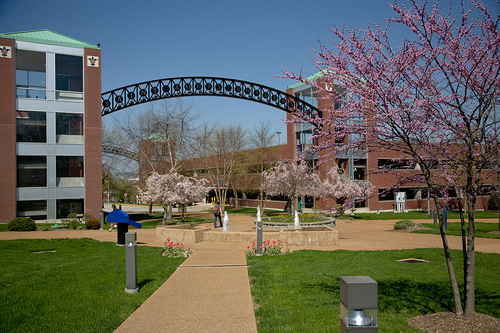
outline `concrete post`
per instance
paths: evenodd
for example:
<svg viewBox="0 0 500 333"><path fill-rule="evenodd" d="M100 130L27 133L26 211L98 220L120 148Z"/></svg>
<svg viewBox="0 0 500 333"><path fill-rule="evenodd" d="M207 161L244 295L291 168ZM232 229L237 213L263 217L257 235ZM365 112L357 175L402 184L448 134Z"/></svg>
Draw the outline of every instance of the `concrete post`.
<svg viewBox="0 0 500 333"><path fill-rule="evenodd" d="M262 228L263 224L261 220L258 220L257 223L257 254L261 254L262 252L263 234Z"/></svg>
<svg viewBox="0 0 500 333"><path fill-rule="evenodd" d="M126 248L126 287L125 292L130 294L138 292L137 281L137 243L136 245L137 236L136 232L128 232L125 234Z"/></svg>
<svg viewBox="0 0 500 333"><path fill-rule="evenodd" d="M104 213L102 209L99 212L100 226L100 230L103 230L104 228Z"/></svg>

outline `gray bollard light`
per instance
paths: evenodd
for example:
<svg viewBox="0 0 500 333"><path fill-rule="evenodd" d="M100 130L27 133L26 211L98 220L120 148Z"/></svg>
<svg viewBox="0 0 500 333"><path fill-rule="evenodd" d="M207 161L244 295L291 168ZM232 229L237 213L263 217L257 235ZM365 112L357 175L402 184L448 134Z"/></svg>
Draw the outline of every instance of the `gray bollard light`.
<svg viewBox="0 0 500 333"><path fill-rule="evenodd" d="M437 220L438 218L437 214L437 210L433 210L433 216L434 224L437 224Z"/></svg>
<svg viewBox="0 0 500 333"><path fill-rule="evenodd" d="M127 232L125 235L126 259L126 287L125 292L131 294L138 292L137 281L137 236L136 232Z"/></svg>
<svg viewBox="0 0 500 333"><path fill-rule="evenodd" d="M261 254L262 252L263 234L262 228L263 224L261 220L258 220L257 223L257 254Z"/></svg>
<svg viewBox="0 0 500 333"><path fill-rule="evenodd" d="M104 228L104 213L102 209L99 212L100 226L100 230L103 230Z"/></svg>
<svg viewBox="0 0 500 333"><path fill-rule="evenodd" d="M340 276L340 311L341 315L340 330L341 333L378 333L378 293L377 282L368 276Z"/></svg>

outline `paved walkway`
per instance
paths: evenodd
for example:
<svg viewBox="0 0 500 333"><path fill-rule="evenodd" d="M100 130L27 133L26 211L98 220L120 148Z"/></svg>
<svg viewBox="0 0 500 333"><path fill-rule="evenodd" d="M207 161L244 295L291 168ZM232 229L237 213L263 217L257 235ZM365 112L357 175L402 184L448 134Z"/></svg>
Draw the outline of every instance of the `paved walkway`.
<svg viewBox="0 0 500 333"><path fill-rule="evenodd" d="M183 263L166 282L127 319L121 324L115 332L162 332L167 331L190 332L257 332L245 256L246 246L251 244L201 242L194 244L184 244L195 250L194 254ZM311 249L324 250L378 250L441 247L441 240L439 235L412 234L393 230L394 221L360 221L338 220L336 228L339 232L340 246L306 247ZM104 241L116 242L116 231L110 232L103 230L59 230L47 232L0 232L0 239L83 238L92 238ZM139 229L131 228L130 231L136 231L139 245L163 247L164 240L157 239L155 229ZM253 227L253 216L230 215L230 231L256 231ZM479 252L500 253L500 240L480 238L476 238L475 249ZM448 236L450 248L461 249L461 242L459 237ZM292 247L292 251L305 247ZM204 207L197 207L192 210L199 210Z"/></svg>

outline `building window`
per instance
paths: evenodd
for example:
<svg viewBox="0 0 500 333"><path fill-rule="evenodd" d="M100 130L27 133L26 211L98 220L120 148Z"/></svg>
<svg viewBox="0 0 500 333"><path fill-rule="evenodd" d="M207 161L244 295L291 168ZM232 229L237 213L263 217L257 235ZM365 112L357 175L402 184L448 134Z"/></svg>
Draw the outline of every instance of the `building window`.
<svg viewBox="0 0 500 333"><path fill-rule="evenodd" d="M21 217L30 217L36 220L43 220L47 219L47 200L35 200L31 201L17 201L17 211L16 216Z"/></svg>
<svg viewBox="0 0 500 333"><path fill-rule="evenodd" d="M16 96L23 98L33 98L46 99L46 53L21 50L16 50Z"/></svg>
<svg viewBox="0 0 500 333"><path fill-rule="evenodd" d="M84 186L83 169L83 157L79 156L56 156L56 168L57 186L62 187L75 187Z"/></svg>
<svg viewBox="0 0 500 333"><path fill-rule="evenodd" d="M56 127L57 143L74 144L83 144L83 115L79 114L73 114L57 113L56 118Z"/></svg>
<svg viewBox="0 0 500 333"><path fill-rule="evenodd" d="M46 112L17 111L16 111L16 131L17 133L16 138L17 142L46 142Z"/></svg>
<svg viewBox="0 0 500 333"><path fill-rule="evenodd" d="M84 200L85 199L63 199L65 200L60 199L62 200L57 200L56 204L57 206L57 217L55 218L59 219L66 218L70 213L83 214Z"/></svg>
<svg viewBox="0 0 500 333"><path fill-rule="evenodd" d="M83 62L82 57L66 55L56 54L56 99L80 100L83 99Z"/></svg>
<svg viewBox="0 0 500 333"><path fill-rule="evenodd" d="M17 156L17 187L47 187L47 169L46 156Z"/></svg>

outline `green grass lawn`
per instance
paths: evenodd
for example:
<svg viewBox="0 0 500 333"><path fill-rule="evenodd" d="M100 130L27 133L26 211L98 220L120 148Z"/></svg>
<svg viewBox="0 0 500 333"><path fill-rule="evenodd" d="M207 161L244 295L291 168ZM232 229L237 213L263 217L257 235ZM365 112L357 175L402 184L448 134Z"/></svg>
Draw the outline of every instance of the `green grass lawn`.
<svg viewBox="0 0 500 333"><path fill-rule="evenodd" d="M353 215L343 215L338 218L352 218L362 220L386 220L397 219L401 220L408 219L412 220L419 219L430 219L430 218L426 211L411 211L404 213L385 212L375 213L356 213ZM498 212L490 211L475 211L475 218L494 218L498 219ZM450 211L447 213L448 219L459 219L460 217L458 212ZM464 217L468 218L467 213Z"/></svg>
<svg viewBox="0 0 500 333"><path fill-rule="evenodd" d="M161 248L139 246L137 249L139 294L127 294L124 290L126 285L125 260L125 248L109 242L103 242L87 239L57 239L53 240L24 240L0 241L0 332L112 332L162 284L184 260L184 258L173 259L161 256ZM33 253L40 251L55 251L55 252Z"/></svg>
<svg viewBox="0 0 500 333"><path fill-rule="evenodd" d="M340 276L368 275L378 282L379 320L379 332L422 332L409 326L407 320L416 315L453 310L453 300L442 249L417 249L397 251L338 251L326 252L302 250L279 256L247 257L252 287L252 293L258 306L256 312L259 333L276 332L340 332L340 313L339 286ZM476 311L500 318L500 279L498 279L498 267L500 267L500 255L476 253ZM460 269L461 256L459 251L452 251L457 278L461 286L463 273ZM426 263L407 263L395 261L411 257L425 259L431 261Z"/></svg>
<svg viewBox="0 0 500 333"><path fill-rule="evenodd" d="M499 230L499 226L498 223L491 223L475 222L476 231L475 233L475 237L500 239L500 234L490 234L490 232ZM461 224L458 222L447 223L446 235L461 236ZM413 233L434 234L440 234L439 228L439 224L429 223L422 223L421 225L433 230L418 230L412 231ZM468 223L466 223L466 234L468 234L467 227L468 229Z"/></svg>

